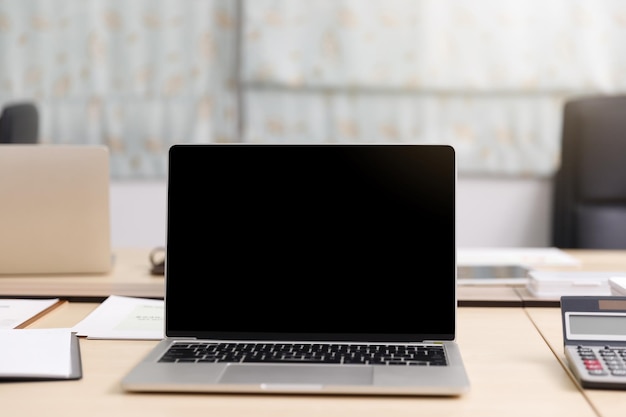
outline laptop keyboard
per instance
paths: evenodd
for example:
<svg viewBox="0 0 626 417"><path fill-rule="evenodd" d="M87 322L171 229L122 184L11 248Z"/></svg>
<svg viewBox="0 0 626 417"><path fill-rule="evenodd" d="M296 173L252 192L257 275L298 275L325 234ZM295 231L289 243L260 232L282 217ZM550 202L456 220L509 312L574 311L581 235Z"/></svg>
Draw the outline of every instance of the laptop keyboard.
<svg viewBox="0 0 626 417"><path fill-rule="evenodd" d="M264 363L285 363L318 364L323 363L418 366L446 366L447 362L443 346L435 345L406 346L402 345L332 344L286 343L224 343L202 342L175 342L158 362L207 362Z"/></svg>

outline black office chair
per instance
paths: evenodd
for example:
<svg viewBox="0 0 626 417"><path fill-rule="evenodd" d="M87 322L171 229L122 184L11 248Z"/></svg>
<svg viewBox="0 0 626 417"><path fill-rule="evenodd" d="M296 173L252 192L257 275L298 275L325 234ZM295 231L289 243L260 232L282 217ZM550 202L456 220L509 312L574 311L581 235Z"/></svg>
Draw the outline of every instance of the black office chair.
<svg viewBox="0 0 626 417"><path fill-rule="evenodd" d="M39 131L39 117L37 109L35 105L31 103L25 102L6 105L2 110L0 117L0 143L37 143Z"/></svg>
<svg viewBox="0 0 626 417"><path fill-rule="evenodd" d="M553 245L560 248L589 249L626 249L626 95L615 95L611 96L591 96L575 98L568 101L564 105L561 141L561 164L554 177L553 224Z"/></svg>

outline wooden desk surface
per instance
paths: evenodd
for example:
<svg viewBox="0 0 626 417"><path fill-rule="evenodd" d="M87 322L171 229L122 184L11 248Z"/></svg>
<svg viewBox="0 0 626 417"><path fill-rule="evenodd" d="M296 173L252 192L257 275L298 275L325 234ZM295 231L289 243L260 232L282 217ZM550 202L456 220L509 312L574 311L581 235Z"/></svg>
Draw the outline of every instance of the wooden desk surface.
<svg viewBox="0 0 626 417"><path fill-rule="evenodd" d="M431 416L522 417L567 415L571 417L590 417L596 414L556 359L529 319L523 308L465 307L459 309L458 338L472 385L470 392L460 398L343 396L165 394L131 394L121 391L119 383L123 376L157 342L145 341L80 340L84 375L79 381L3 383L0 387L3 416L25 416L62 415L66 417L157 416L283 416L358 417L379 416ZM34 323L31 327L71 327L91 312L97 305L92 303L66 303Z"/></svg>
<svg viewBox="0 0 626 417"><path fill-rule="evenodd" d="M110 295L115 295L154 298L164 298L164 276L151 276L149 257L151 248L119 248L114 251L115 261L111 274L95 275L48 275L30 276L0 275L0 297L58 297L64 299L83 301L101 301ZM479 305L498 306L522 306L522 300L513 287L461 286L457 288L459 304L473 306Z"/></svg>
<svg viewBox="0 0 626 417"><path fill-rule="evenodd" d="M116 295L155 298L164 298L164 277L150 275L149 255L152 248L119 248L114 251L115 263L111 273L102 275L60 275L38 276L14 276L0 275L0 297L57 297L65 299L84 301L101 301L110 295ZM540 306L559 307L558 298L548 299L537 298L528 292L524 286L460 285L457 289L457 298L460 306L482 306L505 307ZM552 268L560 270L586 270L590 271L613 270L626 270L626 251L614 250L564 250L581 261L581 266Z"/></svg>
<svg viewBox="0 0 626 417"><path fill-rule="evenodd" d="M97 299L101 300L111 295L133 296L151 298L164 298L164 277L150 275L150 266L149 255L151 249L141 248L121 248L114 250L114 265L112 271L108 274L78 275L40 275L36 276L26 275L0 275L0 297L47 297Z"/></svg>
<svg viewBox="0 0 626 417"><path fill-rule="evenodd" d="M548 308L544 307L532 308L525 308L529 317L534 323L539 331L546 341L565 370L573 381L575 380L568 367L564 352L561 316L560 308ZM599 390L583 389L579 388L592 406L597 410L599 415L605 417L623 417L626 413L626 391Z"/></svg>
<svg viewBox="0 0 626 417"><path fill-rule="evenodd" d="M470 285L465 285L461 286L457 286L457 298L459 306L472 307L523 307L523 300L520 296L515 286L492 286Z"/></svg>

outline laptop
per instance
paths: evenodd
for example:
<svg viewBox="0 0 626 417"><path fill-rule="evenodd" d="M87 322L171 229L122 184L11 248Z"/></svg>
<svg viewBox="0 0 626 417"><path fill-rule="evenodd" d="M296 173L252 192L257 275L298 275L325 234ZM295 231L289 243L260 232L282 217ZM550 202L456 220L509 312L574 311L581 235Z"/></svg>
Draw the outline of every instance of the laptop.
<svg viewBox="0 0 626 417"><path fill-rule="evenodd" d="M6 275L73 274L97 274L109 272L112 265L110 238L109 205L109 149L102 145L2 144L0 148L0 203L0 274Z"/></svg>
<svg viewBox="0 0 626 417"><path fill-rule="evenodd" d="M455 335L457 327L455 220L456 161L453 147L442 145L328 145L176 144L169 149L165 278L165 338L121 379L122 389L134 392L270 393L458 396L468 391L470 384Z"/></svg>

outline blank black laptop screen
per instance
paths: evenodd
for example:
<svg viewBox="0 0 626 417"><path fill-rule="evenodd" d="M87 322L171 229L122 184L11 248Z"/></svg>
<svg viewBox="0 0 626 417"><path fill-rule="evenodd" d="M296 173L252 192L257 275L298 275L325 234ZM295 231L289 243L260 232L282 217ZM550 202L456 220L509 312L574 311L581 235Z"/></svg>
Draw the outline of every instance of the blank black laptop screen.
<svg viewBox="0 0 626 417"><path fill-rule="evenodd" d="M454 148L443 145L286 145L210 144L202 145L173 145L169 152L166 271L166 336L193 336L207 338L305 340L445 340L454 338L456 298L455 198L456 170Z"/></svg>

